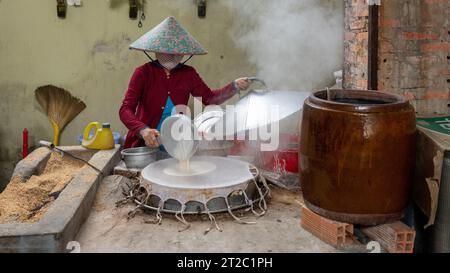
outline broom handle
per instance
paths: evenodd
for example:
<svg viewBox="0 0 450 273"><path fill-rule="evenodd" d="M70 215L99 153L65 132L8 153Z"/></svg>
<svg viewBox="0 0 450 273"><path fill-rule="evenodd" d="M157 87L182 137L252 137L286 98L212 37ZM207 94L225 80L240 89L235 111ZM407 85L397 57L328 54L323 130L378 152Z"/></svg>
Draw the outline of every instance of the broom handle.
<svg viewBox="0 0 450 273"><path fill-rule="evenodd" d="M94 166L86 160L83 159L74 155L73 154L58 148L52 143L47 141L42 140L38 142L40 145L48 148L52 151L58 151L64 154L67 154L73 158L81 161L88 165L101 174L104 175L104 174L101 170Z"/></svg>
<svg viewBox="0 0 450 273"><path fill-rule="evenodd" d="M56 146L60 145L59 144L59 126L53 121L51 121L51 122L53 129L53 144Z"/></svg>

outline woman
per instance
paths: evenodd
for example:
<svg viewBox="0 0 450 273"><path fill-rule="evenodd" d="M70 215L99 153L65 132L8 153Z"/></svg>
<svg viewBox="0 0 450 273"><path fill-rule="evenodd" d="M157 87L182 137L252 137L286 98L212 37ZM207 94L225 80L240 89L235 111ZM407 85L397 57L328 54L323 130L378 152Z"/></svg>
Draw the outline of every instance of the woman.
<svg viewBox="0 0 450 273"><path fill-rule="evenodd" d="M211 90L204 82L193 67L180 63L185 55L190 55L189 59L194 55L202 55L208 52L172 17L168 17L164 21L133 43L130 48L142 51L151 59L147 52L155 52L156 59L137 68L133 74L119 112L121 120L129 130L123 148L147 146L152 147L160 146L157 140L162 122L170 115L174 106L179 105L187 105L190 95L201 97L204 104L221 104L239 91L248 89L250 82L245 78L240 78L219 89Z"/></svg>

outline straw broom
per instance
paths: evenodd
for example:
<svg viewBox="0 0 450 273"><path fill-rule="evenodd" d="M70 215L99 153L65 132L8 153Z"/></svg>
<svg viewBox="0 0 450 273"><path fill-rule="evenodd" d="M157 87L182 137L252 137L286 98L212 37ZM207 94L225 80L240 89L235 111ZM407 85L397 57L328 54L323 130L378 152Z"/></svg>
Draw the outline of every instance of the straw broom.
<svg viewBox="0 0 450 273"><path fill-rule="evenodd" d="M54 134L53 141L54 146L58 146L59 142L59 135L66 125L82 111L86 108L85 103L78 98L74 97L67 91L52 85L46 85L36 89L35 94L37 100L43 110L47 115L52 125Z"/></svg>

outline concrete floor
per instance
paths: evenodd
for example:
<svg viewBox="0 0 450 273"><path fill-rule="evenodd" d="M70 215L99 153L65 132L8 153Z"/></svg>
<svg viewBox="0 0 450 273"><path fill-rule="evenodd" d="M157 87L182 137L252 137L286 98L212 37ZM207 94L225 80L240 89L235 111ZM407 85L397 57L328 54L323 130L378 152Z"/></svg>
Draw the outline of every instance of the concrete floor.
<svg viewBox="0 0 450 273"><path fill-rule="evenodd" d="M81 246L81 252L261 252L265 253L276 252L319 252L323 253L338 252L364 252L364 247L357 244L344 249L338 250L321 241L300 227L300 206L302 199L300 194L278 189L273 189L268 211L265 216L256 219L250 212L248 221L256 220L256 225L244 225L236 223L227 213L216 216L218 222L223 231L212 230L204 236L204 232L209 226L209 221L196 215L187 220L192 224L190 229L182 232L177 231L184 226L171 215L163 215L162 225L147 224L143 222L146 217L154 216L154 213L149 215L140 212L132 219L127 221L127 213L134 207L130 205L119 208L115 208L115 202L123 197L118 184L120 180L111 176L104 179L98 191L91 214L79 233L77 240Z"/></svg>

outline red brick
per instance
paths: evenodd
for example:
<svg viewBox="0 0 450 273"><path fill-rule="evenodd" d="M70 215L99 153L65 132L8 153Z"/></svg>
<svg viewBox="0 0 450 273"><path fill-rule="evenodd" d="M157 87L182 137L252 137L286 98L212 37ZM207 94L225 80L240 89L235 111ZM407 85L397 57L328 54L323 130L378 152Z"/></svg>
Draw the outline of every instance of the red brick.
<svg viewBox="0 0 450 273"><path fill-rule="evenodd" d="M442 42L440 43L427 43L422 45L421 47L421 51L424 52L437 52L441 51L446 52L450 50L450 42Z"/></svg>
<svg viewBox="0 0 450 273"><path fill-rule="evenodd" d="M359 42L360 41L368 40L368 32L360 32L362 33L358 33L356 36L356 38Z"/></svg>
<svg viewBox="0 0 450 273"><path fill-rule="evenodd" d="M368 5L366 0L362 0L364 1L359 1L356 7L356 16L361 17L368 17L369 15L369 5Z"/></svg>
<svg viewBox="0 0 450 273"><path fill-rule="evenodd" d="M346 32L345 35L345 40L350 41L354 40L355 36L356 35L352 32Z"/></svg>
<svg viewBox="0 0 450 273"><path fill-rule="evenodd" d="M425 96L422 98L425 100L441 99L444 100L450 99L450 91L426 91Z"/></svg>
<svg viewBox="0 0 450 273"><path fill-rule="evenodd" d="M416 233L413 229L401 222L392 223L371 227L361 229L362 232L372 239L376 241L390 253L413 253L415 237Z"/></svg>
<svg viewBox="0 0 450 273"><path fill-rule="evenodd" d="M364 19L358 19L360 20L355 20L350 23L350 28L351 30L355 30L362 29L366 27L366 20Z"/></svg>
<svg viewBox="0 0 450 273"><path fill-rule="evenodd" d="M368 80L364 79L361 79L357 80L357 87L355 88L359 89L363 89L364 90L368 88Z"/></svg>
<svg viewBox="0 0 450 273"><path fill-rule="evenodd" d="M335 247L340 247L349 243L353 242L353 224L343 223L327 219L313 212L304 206L302 206L301 215L301 227L308 231L321 240Z"/></svg>
<svg viewBox="0 0 450 273"><path fill-rule="evenodd" d="M414 93L407 91L405 91L403 96L404 96L406 100L411 101L416 99Z"/></svg>
<svg viewBox="0 0 450 273"><path fill-rule="evenodd" d="M402 35L402 39L407 40L435 40L439 39L439 36L434 34L430 34L414 32L403 32Z"/></svg>
<svg viewBox="0 0 450 273"><path fill-rule="evenodd" d="M443 4L450 3L450 0L425 0L425 3L428 4Z"/></svg>
<svg viewBox="0 0 450 273"><path fill-rule="evenodd" d="M442 69L440 72L441 75L446 76L450 76L450 69Z"/></svg>
<svg viewBox="0 0 450 273"><path fill-rule="evenodd" d="M368 64L368 57L363 55L358 55L356 59L357 64L361 65L362 64Z"/></svg>
<svg viewBox="0 0 450 273"><path fill-rule="evenodd" d="M395 27L399 26L400 22L398 19L380 19L379 22L379 26L382 27Z"/></svg>

